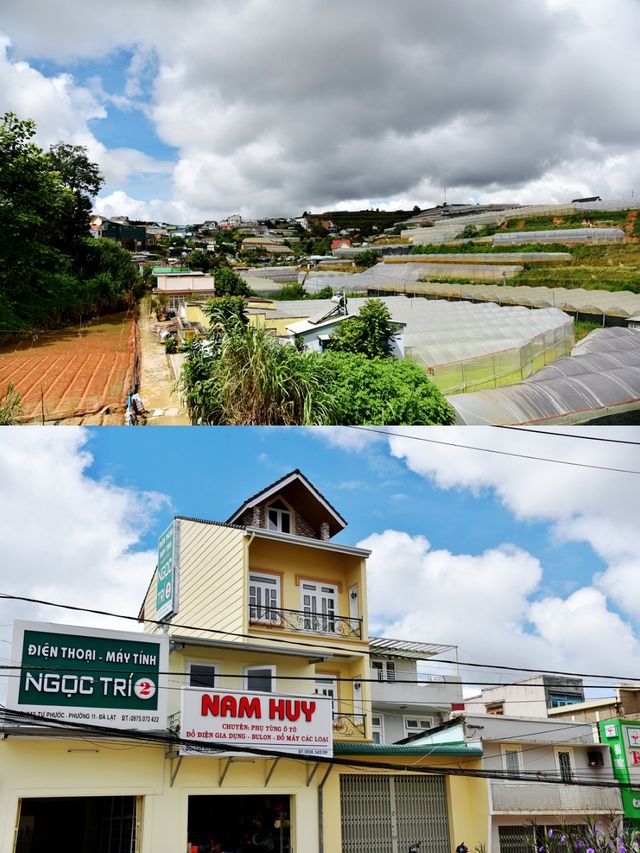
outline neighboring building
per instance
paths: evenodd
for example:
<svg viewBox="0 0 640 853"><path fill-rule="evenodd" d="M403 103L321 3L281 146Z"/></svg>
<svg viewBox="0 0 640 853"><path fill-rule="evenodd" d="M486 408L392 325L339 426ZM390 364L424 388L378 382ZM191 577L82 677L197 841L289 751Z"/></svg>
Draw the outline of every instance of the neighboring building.
<svg viewBox="0 0 640 853"><path fill-rule="evenodd" d="M619 685L615 690L615 696L603 697L569 705L548 709L548 716L553 719L559 718L566 719L576 722L587 722L598 723L602 721L623 717L640 718L640 687L632 685Z"/></svg>
<svg viewBox="0 0 640 853"><path fill-rule="evenodd" d="M291 322L286 326L291 342L301 341L305 351L316 352L324 352L327 347L330 337L340 324L349 318L348 314L338 312L338 304L335 307L313 319L307 319ZM398 323L394 322L398 332L391 338L391 355L396 358L403 359L405 354L404 347L404 335L405 323ZM334 299L338 299L337 295Z"/></svg>
<svg viewBox="0 0 640 853"><path fill-rule="evenodd" d="M635 828L640 830L640 714L634 719L611 719L601 722L598 727L601 742L610 748L614 777L624 785L632 785L632 788L622 788L621 793L625 819Z"/></svg>
<svg viewBox="0 0 640 853"><path fill-rule="evenodd" d="M335 239L331 241L331 247L332 251L351 247L352 243L351 239L347 238L343 238L341 239Z"/></svg>
<svg viewBox="0 0 640 853"><path fill-rule="evenodd" d="M492 715L502 715L536 717L546 717L550 709L561 708L583 702L585 697L582 679L542 674L514 683L496 686L483 689L479 695L465 699L465 708L470 713L484 713Z"/></svg>
<svg viewBox="0 0 640 853"><path fill-rule="evenodd" d="M564 824L584 824L587 819L604 820L623 814L620 791L611 785L613 769L608 747L594 742L592 726L568 722L560 727L553 721L522 717L473 716L466 714L436 730L413 737L409 742L421 746L465 743L482 745L484 770L496 777L485 780L489 804L489 853L518 853L536 849L538 834L551 827L555 830ZM598 781L609 785L599 788Z"/></svg>
<svg viewBox="0 0 640 853"><path fill-rule="evenodd" d="M163 295L167 297L168 303L172 310L177 311L180 304L183 300L197 297L201 299L211 299L215 294L215 288L214 277L197 271L173 272L156 275L156 287L153 292L157 295Z"/></svg>
<svg viewBox="0 0 640 853"><path fill-rule="evenodd" d="M450 714L464 709L461 679L458 673L444 675L427 673L418 669L418 664L437 655L457 651L455 646L430 644L384 638L372 637L370 641L371 665L372 731L373 740L377 743L395 743L423 731L441 726L448 719Z"/></svg>
<svg viewBox="0 0 640 853"><path fill-rule="evenodd" d="M91 221L90 226L90 232L92 236L99 238L105 238L113 240L119 243L124 247L133 251L138 251L147 247L147 232L145 227L133 225L125 219L110 219L98 216L94 216Z"/></svg>
<svg viewBox="0 0 640 853"><path fill-rule="evenodd" d="M139 616L146 630L138 637L169 644L167 727L185 738L187 744L148 742L114 740L107 734L76 732L39 718L38 725L4 724L0 746L0 850L21 853L44 849L118 853L182 853L190 843L201 853L216 837L227 851L251 845L284 852L402 853L419 840L427 851L452 851L464 839L487 843L487 792L484 780L447 774L447 768L480 768L481 748L474 743L385 745L372 742L369 638L366 607L366 550L334 541L347 525L340 513L297 469L253 495L223 522L177 516L159 540L158 560ZM276 756L259 755L259 749L273 744L278 743Z"/></svg>

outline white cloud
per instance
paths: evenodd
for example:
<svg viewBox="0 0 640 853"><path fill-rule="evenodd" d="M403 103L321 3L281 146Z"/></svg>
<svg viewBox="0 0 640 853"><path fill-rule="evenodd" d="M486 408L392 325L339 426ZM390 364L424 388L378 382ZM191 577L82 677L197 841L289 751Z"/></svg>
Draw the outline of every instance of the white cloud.
<svg viewBox="0 0 640 853"><path fill-rule="evenodd" d="M5 431L0 446L0 537L4 570L1 592L136 616L155 567L155 551L141 548L141 539L148 525L161 510L168 512L167 499L163 496L118 486L112 482L94 479L88 471L92 461L88 433L76 428L61 429L25 428ZM137 630L136 623L30 604L0 600L0 624L6 625L16 618L117 627L123 630ZM9 629L5 627L0 632L3 639L9 639ZM7 657L9 647L2 644L0 653Z"/></svg>
<svg viewBox="0 0 640 853"><path fill-rule="evenodd" d="M527 552L512 545L503 545L478 554L455 554L448 550L433 550L425 538L394 530L368 536L359 546L373 550L368 565L368 590L370 630L395 638L459 645L460 660L535 668L604 673L612 672L611 650L615 648L616 674L640 675L638 638L629 625L609 609L603 594L589 587L578 590L564 600L558 597L538 598L544 570L537 559ZM466 669L466 677L475 680L500 676L482 669L474 671Z"/></svg>
<svg viewBox="0 0 640 853"><path fill-rule="evenodd" d="M639 117L629 106L640 96L640 80L632 72L640 30L640 9L634 0L543 0L535 5L504 0L481 0L481 11L467 0L405 0L401 10L367 0L327 0L321 11L314 1L221 0L214 10L201 0L176 4L168 0L140 0L132 5L119 0L88 15L80 0L19 2L6 0L2 24L14 40L16 56L51 58L61 63L105 57L122 48L132 53L121 95L91 93L71 107L81 126L86 109L133 105L146 110L162 140L178 149L180 155L170 182L174 201L138 202L140 216L171 219L178 208L187 222L239 210L244 216L287 213L350 204L391 208L442 201L443 187L459 200L563 201L580 194L624 195L640 185ZM39 122L50 123L46 101L21 99ZM20 100L16 74L7 84L13 100ZM112 160L127 160L125 150L112 152ZM134 171L146 165L136 160Z"/></svg>

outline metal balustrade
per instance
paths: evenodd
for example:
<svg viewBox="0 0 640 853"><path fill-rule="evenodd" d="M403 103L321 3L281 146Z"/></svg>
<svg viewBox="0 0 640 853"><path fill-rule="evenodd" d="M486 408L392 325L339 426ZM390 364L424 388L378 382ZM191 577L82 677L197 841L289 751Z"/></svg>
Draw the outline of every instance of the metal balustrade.
<svg viewBox="0 0 640 853"><path fill-rule="evenodd" d="M337 615L333 613L321 613L281 608L267 607L256 605L249 605L249 621L251 625L260 626L276 627L292 631L330 635L353 639L362 639L362 619Z"/></svg>

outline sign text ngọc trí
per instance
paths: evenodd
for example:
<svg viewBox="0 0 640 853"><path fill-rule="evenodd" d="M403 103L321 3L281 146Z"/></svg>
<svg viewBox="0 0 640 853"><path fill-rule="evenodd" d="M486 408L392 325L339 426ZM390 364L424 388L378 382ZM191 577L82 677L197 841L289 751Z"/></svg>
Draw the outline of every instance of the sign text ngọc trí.
<svg viewBox="0 0 640 853"><path fill-rule="evenodd" d="M113 727L153 730L166 727L166 694L165 679L168 663L167 638L124 632L103 631L82 627L16 622L14 626L14 658L21 663L20 676L10 686L7 707L62 721L88 722Z"/></svg>
<svg viewBox="0 0 640 853"><path fill-rule="evenodd" d="M179 532L178 521L173 521L160 537L158 541L156 596L156 608L155 618L159 620L169 617L177 612L177 588L179 567L178 563L179 545Z"/></svg>
<svg viewBox="0 0 640 853"><path fill-rule="evenodd" d="M206 753L213 747L216 751L223 750L228 745L276 750L293 754L327 756L332 756L332 700L328 697L313 695L301 696L183 688L180 734L184 738L197 741L195 745L181 748L182 754Z"/></svg>

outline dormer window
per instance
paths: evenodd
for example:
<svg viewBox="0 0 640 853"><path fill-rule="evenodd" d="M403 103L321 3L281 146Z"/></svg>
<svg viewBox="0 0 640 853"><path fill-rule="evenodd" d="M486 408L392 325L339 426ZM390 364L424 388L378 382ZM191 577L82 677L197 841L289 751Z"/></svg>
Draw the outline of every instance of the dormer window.
<svg viewBox="0 0 640 853"><path fill-rule="evenodd" d="M292 532L292 516L291 512L281 499L277 499L267 507L267 529L288 534Z"/></svg>

